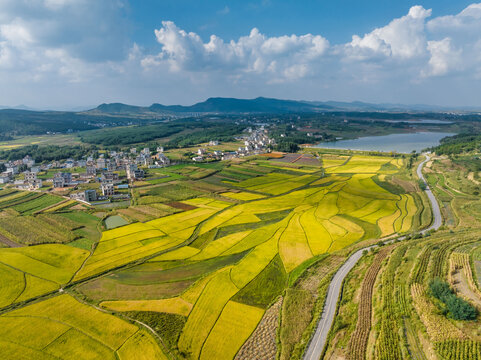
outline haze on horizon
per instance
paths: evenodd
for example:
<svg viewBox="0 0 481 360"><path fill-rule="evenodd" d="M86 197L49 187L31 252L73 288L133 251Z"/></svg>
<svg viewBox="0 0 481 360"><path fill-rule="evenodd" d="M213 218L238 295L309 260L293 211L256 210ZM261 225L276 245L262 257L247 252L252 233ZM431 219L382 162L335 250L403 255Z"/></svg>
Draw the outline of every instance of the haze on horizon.
<svg viewBox="0 0 481 360"><path fill-rule="evenodd" d="M0 105L13 106L24 104L31 107L56 109L112 102L146 105L156 102L166 104L191 104L213 96L249 98L260 96L304 100L326 100L459 106L481 106L481 4L467 1L371 1L367 4L350 0L326 2L310 0L303 2L265 0L240 2L215 0L205 4L191 0L142 1L114 0L0 0Z"/></svg>

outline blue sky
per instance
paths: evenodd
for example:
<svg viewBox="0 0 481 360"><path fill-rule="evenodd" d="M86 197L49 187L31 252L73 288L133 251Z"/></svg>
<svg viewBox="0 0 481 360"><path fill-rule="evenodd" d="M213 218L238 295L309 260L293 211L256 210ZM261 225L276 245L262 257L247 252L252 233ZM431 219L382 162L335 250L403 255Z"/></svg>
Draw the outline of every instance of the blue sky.
<svg viewBox="0 0 481 360"><path fill-rule="evenodd" d="M133 36L135 40L148 46L156 45L152 29L157 28L163 20L172 20L181 28L196 32L206 40L213 33L227 39L236 39L256 27L269 36L278 36L288 34L301 34L308 33L321 34L335 44L350 41L353 34L366 33L377 27L384 25L393 19L405 15L411 6L420 5L433 9L433 16L440 16L458 13L473 2L461 0L454 1L450 0L412 1L374 0L365 1L353 0L310 0L294 1L290 0L278 1L204 1L180 0L142 0L131 2L128 14L134 21Z"/></svg>
<svg viewBox="0 0 481 360"><path fill-rule="evenodd" d="M300 1L256 0L236 1L138 0L0 0L0 105L14 106L22 103L37 108L66 108L112 102L148 105L154 102L169 104L190 104L214 96L253 98L259 96L296 99L382 102L481 106L481 4L468 1L398 1L306 0Z"/></svg>

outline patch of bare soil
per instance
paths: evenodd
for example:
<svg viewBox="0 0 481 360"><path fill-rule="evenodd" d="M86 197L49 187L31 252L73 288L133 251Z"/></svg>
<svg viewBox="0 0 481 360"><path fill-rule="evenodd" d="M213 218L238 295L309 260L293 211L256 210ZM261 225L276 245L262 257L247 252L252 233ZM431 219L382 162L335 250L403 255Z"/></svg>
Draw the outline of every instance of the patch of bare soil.
<svg viewBox="0 0 481 360"><path fill-rule="evenodd" d="M458 270L453 271L451 275L452 277L452 282L455 292L461 295L474 305L479 309L481 309L481 299L477 295L470 287L462 271Z"/></svg>
<svg viewBox="0 0 481 360"><path fill-rule="evenodd" d="M255 359L270 360L275 360L276 358L277 350L276 337L279 320L280 311L283 299L281 298L267 310L255 331L253 333L250 337L244 344L235 357L236 360L251 360Z"/></svg>
<svg viewBox="0 0 481 360"><path fill-rule="evenodd" d="M407 192L414 192L416 191L416 187L412 182L400 179L396 177L393 177L391 181L393 183L396 185L400 186Z"/></svg>
<svg viewBox="0 0 481 360"><path fill-rule="evenodd" d="M477 185L480 185L480 182L475 179L474 178L474 172L470 172L468 175L468 179Z"/></svg>
<svg viewBox="0 0 481 360"><path fill-rule="evenodd" d="M4 236L5 235L0 234L0 242L4 244L9 247L13 248L20 247L25 246L20 244L19 244L11 240Z"/></svg>
<svg viewBox="0 0 481 360"><path fill-rule="evenodd" d="M171 202L166 204L167 205L171 207L183 210L192 210L197 208L198 207L194 206L180 202Z"/></svg>

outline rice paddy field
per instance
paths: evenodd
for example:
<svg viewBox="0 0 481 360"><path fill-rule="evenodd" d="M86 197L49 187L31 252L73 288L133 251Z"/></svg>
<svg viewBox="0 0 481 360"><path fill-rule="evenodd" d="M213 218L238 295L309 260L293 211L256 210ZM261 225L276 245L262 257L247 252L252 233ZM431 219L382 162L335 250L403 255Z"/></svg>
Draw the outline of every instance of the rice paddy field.
<svg viewBox="0 0 481 360"><path fill-rule="evenodd" d="M0 347L6 349L7 358L21 351L29 358L49 358L136 359L234 359L242 347L255 331L268 309L281 298L321 259L340 258L358 243L400 233L409 233L424 225L421 216L423 204L416 191L406 191L390 182L396 176L410 182L404 159L385 156L341 155L322 157L290 155L285 158L253 158L209 165L198 171L191 166L173 167L167 171L176 175L167 181L149 181L134 189L132 206L108 213L129 220L130 224L105 221L110 229L103 227L105 215L97 216L91 210L79 211L63 205L64 199L45 194L8 192L0 193L0 233L18 243L32 245L18 248L0 248ZM13 216L21 226L8 226ZM327 279L328 269L321 272ZM30 235L38 229L42 234ZM38 336L38 328L46 329Z"/></svg>
<svg viewBox="0 0 481 360"><path fill-rule="evenodd" d="M478 194L479 189L470 177L471 167L479 164L473 155L463 155L450 158L433 155L424 170L430 187L440 203L443 226L434 233L418 236L371 251L358 263L345 280L336 318L327 342L324 358L331 359L343 358L360 359L364 358L379 359L481 359L480 314L481 306L480 258L481 241L480 234L481 205ZM449 302L435 294L435 284L443 284L450 298ZM405 198L405 194L400 194L402 200L399 204L400 208L408 209L416 206L410 198ZM401 231L413 221L408 219L400 225L398 218L393 222L396 231ZM367 290L366 283L372 284ZM384 260L377 258L383 254Z"/></svg>

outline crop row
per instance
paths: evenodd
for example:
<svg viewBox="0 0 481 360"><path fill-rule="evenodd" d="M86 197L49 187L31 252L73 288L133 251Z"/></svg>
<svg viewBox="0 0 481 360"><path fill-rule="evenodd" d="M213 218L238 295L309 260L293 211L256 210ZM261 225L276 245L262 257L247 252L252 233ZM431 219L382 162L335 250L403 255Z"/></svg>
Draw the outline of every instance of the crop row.
<svg viewBox="0 0 481 360"><path fill-rule="evenodd" d="M11 207L22 204L22 203L33 200L42 196L44 194L32 192L19 192L5 198L0 201L0 209Z"/></svg>
<svg viewBox="0 0 481 360"><path fill-rule="evenodd" d="M453 253L451 258L452 258L453 263L456 268L462 268L465 276L471 289L481 298L481 292L477 286L475 281L473 277L473 273L470 262L470 255L466 253Z"/></svg>
<svg viewBox="0 0 481 360"><path fill-rule="evenodd" d="M349 343L348 354L349 354L348 358L352 360L361 360L365 358L366 349L371 326L372 302L373 287L382 265L383 260L389 255L395 245L391 245L382 248L375 257L372 264L367 271L362 284L359 304L358 319L356 326Z"/></svg>
<svg viewBox="0 0 481 360"><path fill-rule="evenodd" d="M415 308L425 327L431 339L435 341L443 341L447 339L465 339L465 335L447 319L443 315L439 315L436 307L428 299L422 284L411 284L411 294Z"/></svg>
<svg viewBox="0 0 481 360"><path fill-rule="evenodd" d="M432 245L428 245L426 246L425 246L422 252L419 256L417 262L410 279L411 283L413 284L418 283L416 284L421 284L423 283L428 266L432 250Z"/></svg>
<svg viewBox="0 0 481 360"><path fill-rule="evenodd" d="M481 359L481 343L473 340L449 340L436 343L436 349L443 359L448 360L477 360Z"/></svg>
<svg viewBox="0 0 481 360"><path fill-rule="evenodd" d="M401 314L405 300L404 296L400 296L399 292L405 288L401 286L395 286L395 278L396 272L401 263L408 246L402 246L395 250L389 260L389 262L382 274L382 308L379 333L376 344L376 359L392 359L394 360L402 358L399 335L398 330L401 324ZM398 303L397 299L402 299L404 303Z"/></svg>

